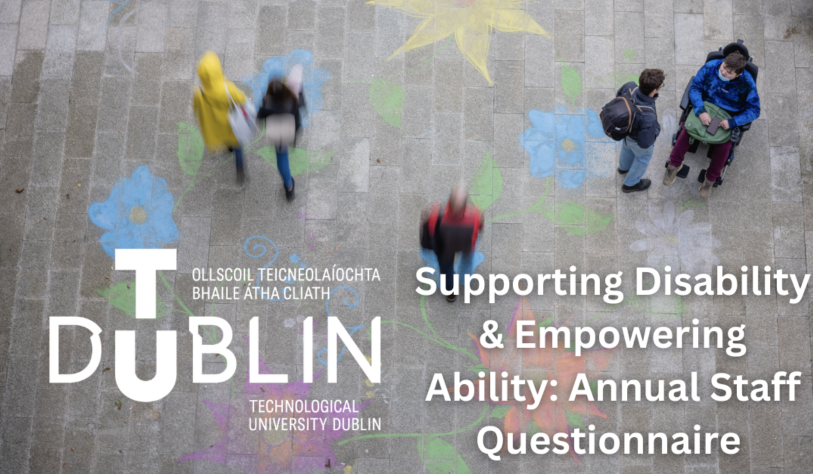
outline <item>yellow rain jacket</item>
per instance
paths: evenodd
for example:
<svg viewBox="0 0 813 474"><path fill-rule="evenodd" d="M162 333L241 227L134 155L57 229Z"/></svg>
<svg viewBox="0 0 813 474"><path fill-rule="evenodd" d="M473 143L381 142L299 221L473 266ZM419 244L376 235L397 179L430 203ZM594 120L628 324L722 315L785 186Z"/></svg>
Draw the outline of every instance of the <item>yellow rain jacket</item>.
<svg viewBox="0 0 813 474"><path fill-rule="evenodd" d="M201 82L201 88L195 92L194 97L193 109L206 145L212 151L216 151L225 147L238 147L239 143L232 131L228 119L228 114L230 103L224 84L228 87L228 91L235 103L239 105L245 102L246 98L245 94L230 81L224 78L219 58L214 52L208 51L201 58L197 67L197 72Z"/></svg>

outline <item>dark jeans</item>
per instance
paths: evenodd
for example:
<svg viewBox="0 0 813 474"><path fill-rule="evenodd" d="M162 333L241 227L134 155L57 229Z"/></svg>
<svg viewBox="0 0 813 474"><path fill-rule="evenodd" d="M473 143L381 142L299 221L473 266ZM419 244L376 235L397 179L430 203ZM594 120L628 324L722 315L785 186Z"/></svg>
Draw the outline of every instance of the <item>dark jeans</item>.
<svg viewBox="0 0 813 474"><path fill-rule="evenodd" d="M454 288L454 277L455 273L454 268L455 257L454 254L450 257L446 256L442 257L438 254L438 262L440 273L445 276L445 288L447 293L450 293ZM463 252L461 255L459 265L459 284L462 285L464 276L472 273L472 258L473 252Z"/></svg>
<svg viewBox="0 0 813 474"><path fill-rule="evenodd" d="M287 146L283 145L276 149L277 166L284 183L286 191L293 188L293 182L290 170L288 150Z"/></svg>
<svg viewBox="0 0 813 474"><path fill-rule="evenodd" d="M714 183L719 178L727 160L733 143L730 141L716 146L712 155L712 159L706 174L706 179ZM676 143L670 155L670 164L673 166L680 166L684 160L685 155L690 146L688 132L683 128L679 135Z"/></svg>
<svg viewBox="0 0 813 474"><path fill-rule="evenodd" d="M243 169L243 154L242 149L238 148L233 148L236 166L238 171L242 171Z"/></svg>

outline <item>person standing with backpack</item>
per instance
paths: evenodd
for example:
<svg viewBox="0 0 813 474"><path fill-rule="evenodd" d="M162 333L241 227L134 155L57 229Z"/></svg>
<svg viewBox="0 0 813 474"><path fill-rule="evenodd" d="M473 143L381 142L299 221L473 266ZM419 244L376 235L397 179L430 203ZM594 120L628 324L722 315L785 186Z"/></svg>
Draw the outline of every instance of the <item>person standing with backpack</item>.
<svg viewBox="0 0 813 474"><path fill-rule="evenodd" d="M626 174L622 188L623 193L628 193L646 190L651 184L650 179L642 179L652 157L655 141L661 130L657 118L655 104L659 90L663 86L665 75L661 69L646 69L640 74L638 86L633 82L626 83L618 90L616 98L605 105L601 112L602 125L607 135L617 141L624 140L620 154L618 172L622 175Z"/></svg>

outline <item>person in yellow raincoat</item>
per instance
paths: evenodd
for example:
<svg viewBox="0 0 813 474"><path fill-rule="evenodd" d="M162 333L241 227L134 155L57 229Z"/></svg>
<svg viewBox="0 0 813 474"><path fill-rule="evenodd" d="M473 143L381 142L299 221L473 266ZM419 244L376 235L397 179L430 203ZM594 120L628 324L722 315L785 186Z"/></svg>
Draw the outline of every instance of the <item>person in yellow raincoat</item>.
<svg viewBox="0 0 813 474"><path fill-rule="evenodd" d="M197 72L202 86L194 94L193 109L206 145L212 153L226 148L233 150L238 173L243 171L243 154L239 143L232 130L228 120L228 114L231 103L229 97L237 104L243 104L246 100L245 94L233 83L224 77L219 57L213 51L207 51L201 58L197 66ZM228 87L228 96L225 88Z"/></svg>

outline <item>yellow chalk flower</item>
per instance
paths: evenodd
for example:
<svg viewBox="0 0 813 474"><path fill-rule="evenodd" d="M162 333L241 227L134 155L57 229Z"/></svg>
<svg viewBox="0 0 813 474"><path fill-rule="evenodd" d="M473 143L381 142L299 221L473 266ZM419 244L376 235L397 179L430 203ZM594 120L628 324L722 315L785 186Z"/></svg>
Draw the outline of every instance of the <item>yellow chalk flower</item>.
<svg viewBox="0 0 813 474"><path fill-rule="evenodd" d="M471 64L487 79L489 83L493 83L488 72L486 64L491 37L492 29L513 33L522 32L551 36L522 9L524 2L520 0L374 0L366 3L393 8L411 16L424 19L404 45L392 54L388 60L398 55L422 46L434 43L453 35L460 50Z"/></svg>

